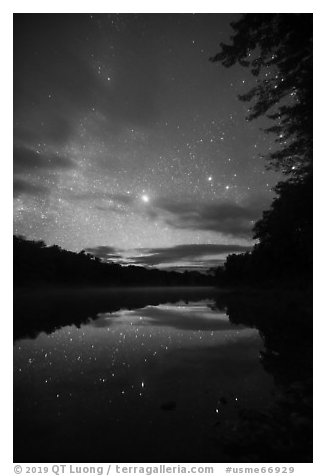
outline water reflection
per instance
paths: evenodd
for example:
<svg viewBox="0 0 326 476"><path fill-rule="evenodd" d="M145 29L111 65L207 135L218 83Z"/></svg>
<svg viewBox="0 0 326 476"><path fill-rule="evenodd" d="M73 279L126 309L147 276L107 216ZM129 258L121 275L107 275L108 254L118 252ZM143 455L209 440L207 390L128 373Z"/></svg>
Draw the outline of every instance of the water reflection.
<svg viewBox="0 0 326 476"><path fill-rule="evenodd" d="M221 294L216 298L216 309L224 309L232 323L240 323L259 329L264 346L260 353L260 360L264 369L273 376L275 387L275 399L267 412L243 410L232 432L226 431L225 438L220 440L230 461L245 461L312 462L312 393L313 360L312 355L312 289L289 289L260 292Z"/></svg>
<svg viewBox="0 0 326 476"><path fill-rule="evenodd" d="M220 294L208 289L165 291L161 290L147 291L131 290L113 294L102 290L65 293L49 293L36 299L30 294L20 299L15 316L15 338L14 366L15 370L14 415L15 434L14 461L64 461L103 462L108 460L154 462L161 461L271 461L271 455L265 460L264 448L257 447L257 439L277 437L281 428L271 426L273 407L279 407L280 385L287 392L291 386L308 379L311 374L308 365L298 373L292 367L295 348L288 350L286 337L277 339L277 334L286 332L283 312L275 314L281 303L273 298L267 303L240 295ZM293 441L292 454L302 442ZM252 426L252 418L259 420L258 428ZM283 440L283 452L291 452ZM300 384L299 393L309 388ZM272 314L277 321L271 326ZM295 408L301 419L302 410ZM289 398L285 397L285 406L289 405ZM294 333L298 336L299 323ZM262 414L268 419L262 423Z"/></svg>
<svg viewBox="0 0 326 476"><path fill-rule="evenodd" d="M49 289L34 290L26 289L14 291L14 340L26 337L36 337L41 332L50 333L64 326L73 324L78 327L82 324L88 322L89 318L96 316L100 313L107 312L111 313L123 309L139 309L150 305L154 306L168 302L172 304L181 300L186 303L192 300L199 300L211 297L213 293L212 288L125 288L109 289L105 288Z"/></svg>
<svg viewBox="0 0 326 476"><path fill-rule="evenodd" d="M222 331L231 329L235 327L231 325L225 312L216 312L209 307L210 301L205 302L201 301L200 303L176 304L163 304L155 306L147 306L141 310L131 311L125 310L113 313L99 313L98 318L90 324L99 327L105 327L115 324L120 324L127 321L130 325L149 326L159 326L170 327L181 330L205 331L207 330L211 331L218 330ZM238 325L237 330L244 326Z"/></svg>

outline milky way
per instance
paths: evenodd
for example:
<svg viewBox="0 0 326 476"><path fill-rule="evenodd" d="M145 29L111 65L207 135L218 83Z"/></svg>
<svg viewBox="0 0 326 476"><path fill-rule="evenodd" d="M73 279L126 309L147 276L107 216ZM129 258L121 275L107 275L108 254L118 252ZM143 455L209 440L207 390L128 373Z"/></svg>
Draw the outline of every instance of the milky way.
<svg viewBox="0 0 326 476"><path fill-rule="evenodd" d="M246 122L248 104L238 100L238 95L247 91L256 81L247 70L238 66L227 69L208 60L218 51L220 41L228 42L232 31L229 23L239 17L232 14L102 14L98 15L78 14L16 14L14 24L14 232L74 251L85 249L105 259L118 262L170 267L203 267L221 263L228 253L246 250L252 245L252 225L271 202L274 195L272 188L279 179L278 174L265 170L266 161L260 156L273 148L273 137L261 133L262 121Z"/></svg>

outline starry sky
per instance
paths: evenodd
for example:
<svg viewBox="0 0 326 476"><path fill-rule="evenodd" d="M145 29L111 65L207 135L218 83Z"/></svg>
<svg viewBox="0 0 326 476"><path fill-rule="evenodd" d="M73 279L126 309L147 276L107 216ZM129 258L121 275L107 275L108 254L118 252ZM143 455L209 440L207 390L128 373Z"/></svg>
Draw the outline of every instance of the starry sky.
<svg viewBox="0 0 326 476"><path fill-rule="evenodd" d="M267 124L262 120L247 122L248 104L238 100L238 95L248 91L255 81L249 71L239 66L228 69L208 60L219 50L220 41L228 42L232 31L229 23L240 17L234 14L14 14L14 233L76 251L84 249L107 261L175 269L203 269L221 264L229 253L247 251L253 244L251 227L270 204L274 194L272 188L280 178L276 172L266 170L266 161L260 156L274 149L274 137L264 134L260 129Z"/></svg>

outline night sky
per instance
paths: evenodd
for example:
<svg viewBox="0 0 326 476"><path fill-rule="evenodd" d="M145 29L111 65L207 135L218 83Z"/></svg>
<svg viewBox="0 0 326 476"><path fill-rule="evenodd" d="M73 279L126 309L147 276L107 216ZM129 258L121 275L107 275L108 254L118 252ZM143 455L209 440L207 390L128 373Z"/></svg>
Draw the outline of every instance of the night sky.
<svg viewBox="0 0 326 476"><path fill-rule="evenodd" d="M260 156L273 148L274 137L261 133L262 121L246 122L248 104L239 101L237 95L247 91L255 82L249 71L239 66L228 69L208 60L217 53L221 41L228 42L232 30L229 24L240 16L232 14L49 14L15 14L14 19L14 233L76 251L84 249L102 258L121 263L131 263L173 268L205 268L221 263L229 253L247 250L253 243L251 231L253 224L270 204L274 194L271 189L280 178L275 172L265 171L266 161Z"/></svg>

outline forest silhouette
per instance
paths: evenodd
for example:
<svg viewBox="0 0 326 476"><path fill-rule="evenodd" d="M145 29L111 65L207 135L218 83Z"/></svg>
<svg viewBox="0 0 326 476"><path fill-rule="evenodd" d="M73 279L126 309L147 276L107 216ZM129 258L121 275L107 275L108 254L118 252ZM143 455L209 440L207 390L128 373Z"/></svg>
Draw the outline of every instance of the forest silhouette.
<svg viewBox="0 0 326 476"><path fill-rule="evenodd" d="M237 462L264 462L269 461L286 462L290 461L311 462L313 457L313 435L312 431L313 397L313 344L312 301L311 288L302 288L299 293L296 288L278 288L248 292L247 290L232 292L221 292L216 295L215 304L217 310L224 309L232 324L240 324L258 329L265 346L260 353L260 362L266 372L272 375L277 389L277 399L267 411L263 412L253 409L241 410L236 426L223 428L223 433L217 432L218 446L223 449L229 460Z"/></svg>
<svg viewBox="0 0 326 476"><path fill-rule="evenodd" d="M21 236L13 236L14 269L14 286L71 285L87 285L126 286L211 286L214 282L213 277L196 271L185 271L181 273L174 271L165 271L157 269L149 269L139 266L123 266L113 263L105 263L98 258L84 251L77 253L65 250L56 245L48 246L42 241L28 240Z"/></svg>
<svg viewBox="0 0 326 476"><path fill-rule="evenodd" d="M264 212L262 218L254 224L253 238L258 240L251 253L229 255L224 265L216 270L217 284L222 285L248 283L255 284L267 281L292 280L311 281L312 275L313 192L312 160L313 156L313 92L312 71L313 65L312 14L247 14L231 25L234 30L231 44L227 45L222 43L220 52L210 60L229 68L236 64L248 69L256 79L256 86L238 99L250 103L248 121L263 117L270 119L273 124L264 131L276 135L277 148L266 157L267 168L281 171L285 179L279 182L274 189L276 195L270 209Z"/></svg>

